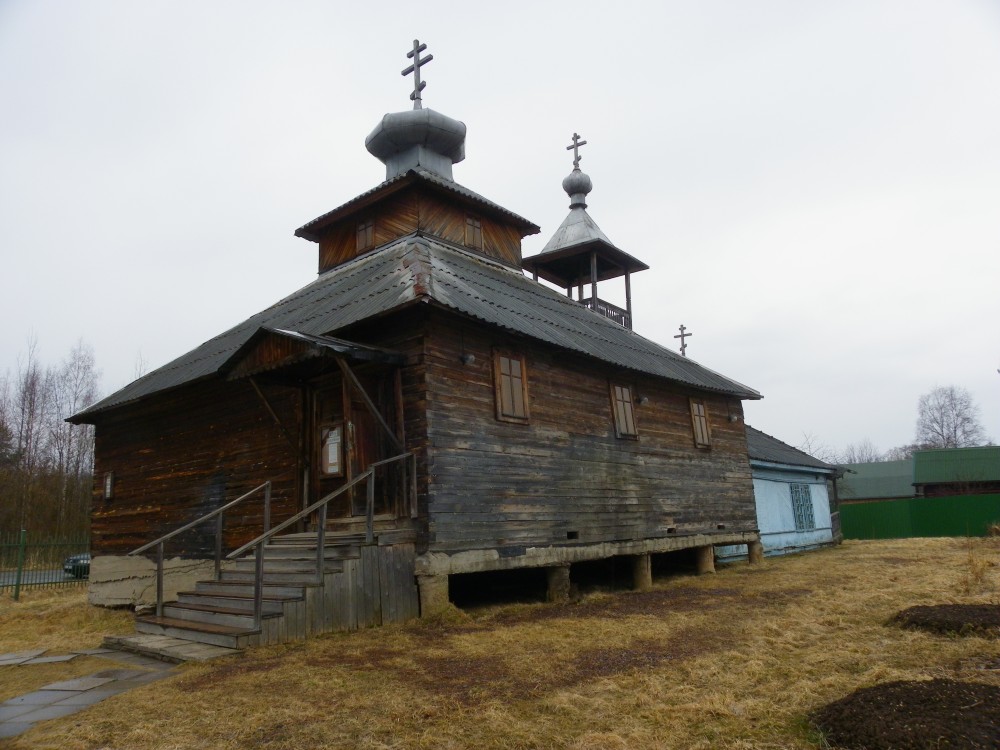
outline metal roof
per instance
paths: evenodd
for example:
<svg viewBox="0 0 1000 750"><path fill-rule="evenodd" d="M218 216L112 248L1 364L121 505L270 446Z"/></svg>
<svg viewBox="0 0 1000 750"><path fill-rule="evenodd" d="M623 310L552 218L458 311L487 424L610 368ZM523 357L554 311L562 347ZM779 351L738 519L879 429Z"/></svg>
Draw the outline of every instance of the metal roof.
<svg viewBox="0 0 1000 750"><path fill-rule="evenodd" d="M262 327L294 332L308 336L323 336L418 301L435 304L535 340L630 370L662 378L694 388L749 399L761 398L758 392L706 368L615 323L505 265L444 242L417 235L409 235L325 272L310 284L172 362L148 374L70 419L85 423L94 414L219 373L231 357Z"/></svg>
<svg viewBox="0 0 1000 750"><path fill-rule="evenodd" d="M862 499L914 497L912 460L893 461L844 465L845 475L838 485L838 494L843 499Z"/></svg>
<svg viewBox="0 0 1000 750"><path fill-rule="evenodd" d="M837 474L838 468L813 457L806 453L750 426L745 424L749 459L754 460L787 465L807 467Z"/></svg>
<svg viewBox="0 0 1000 750"><path fill-rule="evenodd" d="M952 483L961 482L991 482L1000 481L1000 446L977 447L918 451L913 454L914 470L914 484Z"/></svg>
<svg viewBox="0 0 1000 750"><path fill-rule="evenodd" d="M418 166L386 181L332 210L306 223L295 231L295 236L318 242L320 232L326 227L344 217L373 203L388 193L394 192L416 182L424 181L457 195L474 204L486 209L518 224L526 236L539 233L541 229L537 225L459 184L424 168Z"/></svg>

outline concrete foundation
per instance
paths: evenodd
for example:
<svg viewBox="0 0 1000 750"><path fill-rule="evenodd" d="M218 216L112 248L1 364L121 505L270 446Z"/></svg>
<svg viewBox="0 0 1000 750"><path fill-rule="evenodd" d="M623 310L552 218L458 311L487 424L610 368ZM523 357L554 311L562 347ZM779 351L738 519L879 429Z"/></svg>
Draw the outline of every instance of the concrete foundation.
<svg viewBox="0 0 1000 750"><path fill-rule="evenodd" d="M751 542L747 545L748 549L748 560L749 564L758 564L762 562L764 557L764 553L763 544L760 542Z"/></svg>
<svg viewBox="0 0 1000 750"><path fill-rule="evenodd" d="M565 602L569 600L570 596L570 565L560 565L546 568L547 578L547 591L546 600L549 602Z"/></svg>
<svg viewBox="0 0 1000 750"><path fill-rule="evenodd" d="M652 575L651 554L633 556L632 561L633 589L637 591L645 591L652 588Z"/></svg>
<svg viewBox="0 0 1000 750"><path fill-rule="evenodd" d="M418 575L417 579L419 591L420 611L420 617L426 617L446 610L450 607L448 580L448 575Z"/></svg>
<svg viewBox="0 0 1000 750"><path fill-rule="evenodd" d="M147 605L156 605L156 565L154 561L140 556L99 555L91 560L88 593L89 604L111 607ZM211 579L214 575L214 560L172 558L164 561L164 601L176 601L178 591L193 589L197 581Z"/></svg>
<svg viewBox="0 0 1000 750"><path fill-rule="evenodd" d="M696 548L697 562L697 573L700 575L710 573L715 573L714 548L712 545L707 545Z"/></svg>

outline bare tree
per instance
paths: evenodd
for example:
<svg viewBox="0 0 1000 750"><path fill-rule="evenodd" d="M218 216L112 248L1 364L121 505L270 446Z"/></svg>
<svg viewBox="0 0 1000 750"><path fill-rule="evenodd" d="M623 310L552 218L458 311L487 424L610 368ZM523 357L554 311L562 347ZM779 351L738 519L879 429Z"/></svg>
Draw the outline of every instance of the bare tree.
<svg viewBox="0 0 1000 750"><path fill-rule="evenodd" d="M870 439L866 438L860 442L849 444L839 458L839 463L846 464L872 463L881 462L886 460L886 454L881 451L872 443Z"/></svg>
<svg viewBox="0 0 1000 750"><path fill-rule="evenodd" d="M899 446L890 449L886 452L884 460L889 461L909 460L916 451L920 450L924 447L915 443Z"/></svg>
<svg viewBox="0 0 1000 750"><path fill-rule="evenodd" d="M979 410L967 389L954 386L936 388L920 397L918 404L918 416L916 428L916 442L923 447L934 448L956 448L977 446L986 442L985 433L979 418Z"/></svg>
<svg viewBox="0 0 1000 750"><path fill-rule="evenodd" d="M803 439L801 443L795 447L813 457L828 463L837 463L838 458L836 452L828 445L820 441L818 437L812 433L803 433Z"/></svg>

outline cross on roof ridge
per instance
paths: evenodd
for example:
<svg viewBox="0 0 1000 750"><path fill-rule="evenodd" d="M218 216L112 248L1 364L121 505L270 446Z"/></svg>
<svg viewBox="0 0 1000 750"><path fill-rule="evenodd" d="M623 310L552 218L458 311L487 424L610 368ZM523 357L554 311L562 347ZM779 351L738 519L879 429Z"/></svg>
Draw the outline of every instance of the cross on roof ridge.
<svg viewBox="0 0 1000 750"><path fill-rule="evenodd" d="M408 58L413 59L413 63L402 71L401 75L406 76L414 72L414 89L409 98L414 102L414 109L422 109L422 104L421 93L427 83L421 80L420 71L421 66L426 64L433 60L433 54L421 58L420 53L427 49L426 43L422 44L416 38L413 42L413 49L406 54Z"/></svg>

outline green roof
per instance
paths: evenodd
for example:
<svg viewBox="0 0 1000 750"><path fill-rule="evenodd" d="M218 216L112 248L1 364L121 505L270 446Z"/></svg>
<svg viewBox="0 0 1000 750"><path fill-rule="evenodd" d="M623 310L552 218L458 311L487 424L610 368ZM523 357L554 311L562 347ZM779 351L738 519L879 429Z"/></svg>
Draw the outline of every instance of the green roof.
<svg viewBox="0 0 1000 750"><path fill-rule="evenodd" d="M914 453L914 483L919 485L940 483L1000 481L1000 446L981 447L919 451Z"/></svg>
<svg viewBox="0 0 1000 750"><path fill-rule="evenodd" d="M912 462L909 460L844 465L843 468L846 472L838 484L838 496L844 500L857 499L914 497Z"/></svg>

